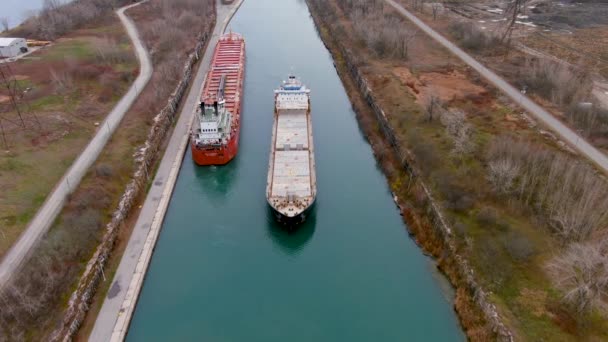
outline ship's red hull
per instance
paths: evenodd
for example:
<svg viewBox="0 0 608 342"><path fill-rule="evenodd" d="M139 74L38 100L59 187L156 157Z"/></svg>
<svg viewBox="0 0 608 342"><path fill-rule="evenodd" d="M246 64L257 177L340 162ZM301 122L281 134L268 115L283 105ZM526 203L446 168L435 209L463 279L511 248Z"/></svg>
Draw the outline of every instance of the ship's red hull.
<svg viewBox="0 0 608 342"><path fill-rule="evenodd" d="M224 91L226 102L225 101L226 108L232 115L231 133L230 138L225 145L217 146L206 145L198 146L195 144L194 139L191 139L191 147L192 157L196 164L203 166L208 165L222 165L226 164L236 156L238 149L241 119L240 121L241 100L244 76L245 60L245 46L244 41L240 35L234 35L230 33L221 37L216 46L210 68L208 72L201 96L201 100L210 103L215 100L215 94L217 94L221 76L225 76L225 86Z"/></svg>
<svg viewBox="0 0 608 342"><path fill-rule="evenodd" d="M201 166L216 165L223 165L228 163L236 156L238 149L239 133L237 128L237 132L232 137L228 144L217 148L201 147L197 147L192 140L191 143L191 147L192 157L196 164Z"/></svg>

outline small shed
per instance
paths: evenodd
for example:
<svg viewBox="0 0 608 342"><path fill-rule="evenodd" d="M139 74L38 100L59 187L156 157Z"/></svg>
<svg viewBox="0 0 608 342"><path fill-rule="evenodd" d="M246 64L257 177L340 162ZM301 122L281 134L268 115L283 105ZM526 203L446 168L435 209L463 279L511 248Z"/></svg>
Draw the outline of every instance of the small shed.
<svg viewBox="0 0 608 342"><path fill-rule="evenodd" d="M27 41L23 38L8 38L0 37L0 58L10 58L15 57L19 55L28 51Z"/></svg>

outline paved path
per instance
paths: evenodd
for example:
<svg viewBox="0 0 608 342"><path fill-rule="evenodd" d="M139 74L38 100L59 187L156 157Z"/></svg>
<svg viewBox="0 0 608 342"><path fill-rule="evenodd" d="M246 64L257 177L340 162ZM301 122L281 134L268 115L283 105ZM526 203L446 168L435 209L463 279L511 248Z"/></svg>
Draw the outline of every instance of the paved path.
<svg viewBox="0 0 608 342"><path fill-rule="evenodd" d="M1 56L0 54L0 64L5 63L11 63L19 60L43 48L48 48L51 44L44 46L30 47L28 48L28 52L21 54L15 57L7 58L3 58L2 54Z"/></svg>
<svg viewBox="0 0 608 342"><path fill-rule="evenodd" d="M384 0L390 5L412 22L428 35L450 51L479 73L491 83L539 120L546 126L558 134L561 139L576 149L583 155L593 162L605 172L608 172L608 157L587 142L584 138L580 136L548 112L527 97L500 77L482 65L473 58L427 25L415 16L393 0Z"/></svg>
<svg viewBox="0 0 608 342"><path fill-rule="evenodd" d="M148 82L152 73L152 65L148 53L140 39L134 23L123 12L128 9L146 1L144 1L120 8L117 13L133 44L140 66L140 74L127 92L116 105L99 127L98 131L86 147L52 191L25 230L3 259L0 265L0 287L7 283L11 276L16 271L30 251L47 231L58 215L63 207L69 194L78 186L81 180L91 166L96 160L124 116Z"/></svg>
<svg viewBox="0 0 608 342"><path fill-rule="evenodd" d="M199 67L173 133L146 198L125 251L96 321L88 341L122 341L126 336L128 329L154 248L171 196L189 138L189 134L195 107L198 103L204 79L209 67L214 48L219 37L242 2L238 0L232 5L224 5L218 0L217 5L217 19L213 34Z"/></svg>

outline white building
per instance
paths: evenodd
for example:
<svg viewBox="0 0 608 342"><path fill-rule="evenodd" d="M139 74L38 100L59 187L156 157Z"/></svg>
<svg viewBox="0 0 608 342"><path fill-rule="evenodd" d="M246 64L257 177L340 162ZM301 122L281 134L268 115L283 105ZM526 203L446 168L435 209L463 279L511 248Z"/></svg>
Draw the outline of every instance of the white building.
<svg viewBox="0 0 608 342"><path fill-rule="evenodd" d="M22 53L24 53L28 51L26 40L23 38L6 38L0 37L0 58L9 58L17 56Z"/></svg>

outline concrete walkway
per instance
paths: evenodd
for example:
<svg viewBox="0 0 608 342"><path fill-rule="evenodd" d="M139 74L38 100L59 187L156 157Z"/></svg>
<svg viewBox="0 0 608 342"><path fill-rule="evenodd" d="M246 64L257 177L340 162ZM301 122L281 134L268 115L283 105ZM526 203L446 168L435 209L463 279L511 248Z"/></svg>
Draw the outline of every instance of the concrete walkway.
<svg viewBox="0 0 608 342"><path fill-rule="evenodd" d="M478 72L491 83L540 121L547 127L555 132L559 137L586 157L608 174L608 157L590 144L584 139L544 109L535 103L499 76L488 69L462 50L427 25L415 16L393 0L385 0L386 2L423 31Z"/></svg>
<svg viewBox="0 0 608 342"><path fill-rule="evenodd" d="M5 63L11 63L19 60L43 48L47 48L52 44L48 44L50 45L33 47L28 48L28 52L19 55L15 57L7 58L3 58L3 56L0 56L1 57L2 57L0 60L0 64Z"/></svg>
<svg viewBox="0 0 608 342"><path fill-rule="evenodd" d="M150 58L140 38L134 23L123 12L148 0L120 8L117 13L131 40L140 64L140 74L127 92L116 105L99 127L98 131L86 147L52 191L25 230L3 259L0 265L0 287L4 286L19 267L32 248L36 246L40 239L48 230L62 209L68 196L79 184L81 180L91 166L96 160L124 116L148 82L152 73L152 66Z"/></svg>
<svg viewBox="0 0 608 342"><path fill-rule="evenodd" d="M187 146L195 107L198 103L204 80L209 67L213 51L220 35L224 32L225 28L243 0L238 0L230 5L223 5L217 0L217 21L211 38L189 92L175 128L154 179L153 184L148 193L127 246L89 338L89 341L123 341L127 333L129 326L145 276L163 221Z"/></svg>

